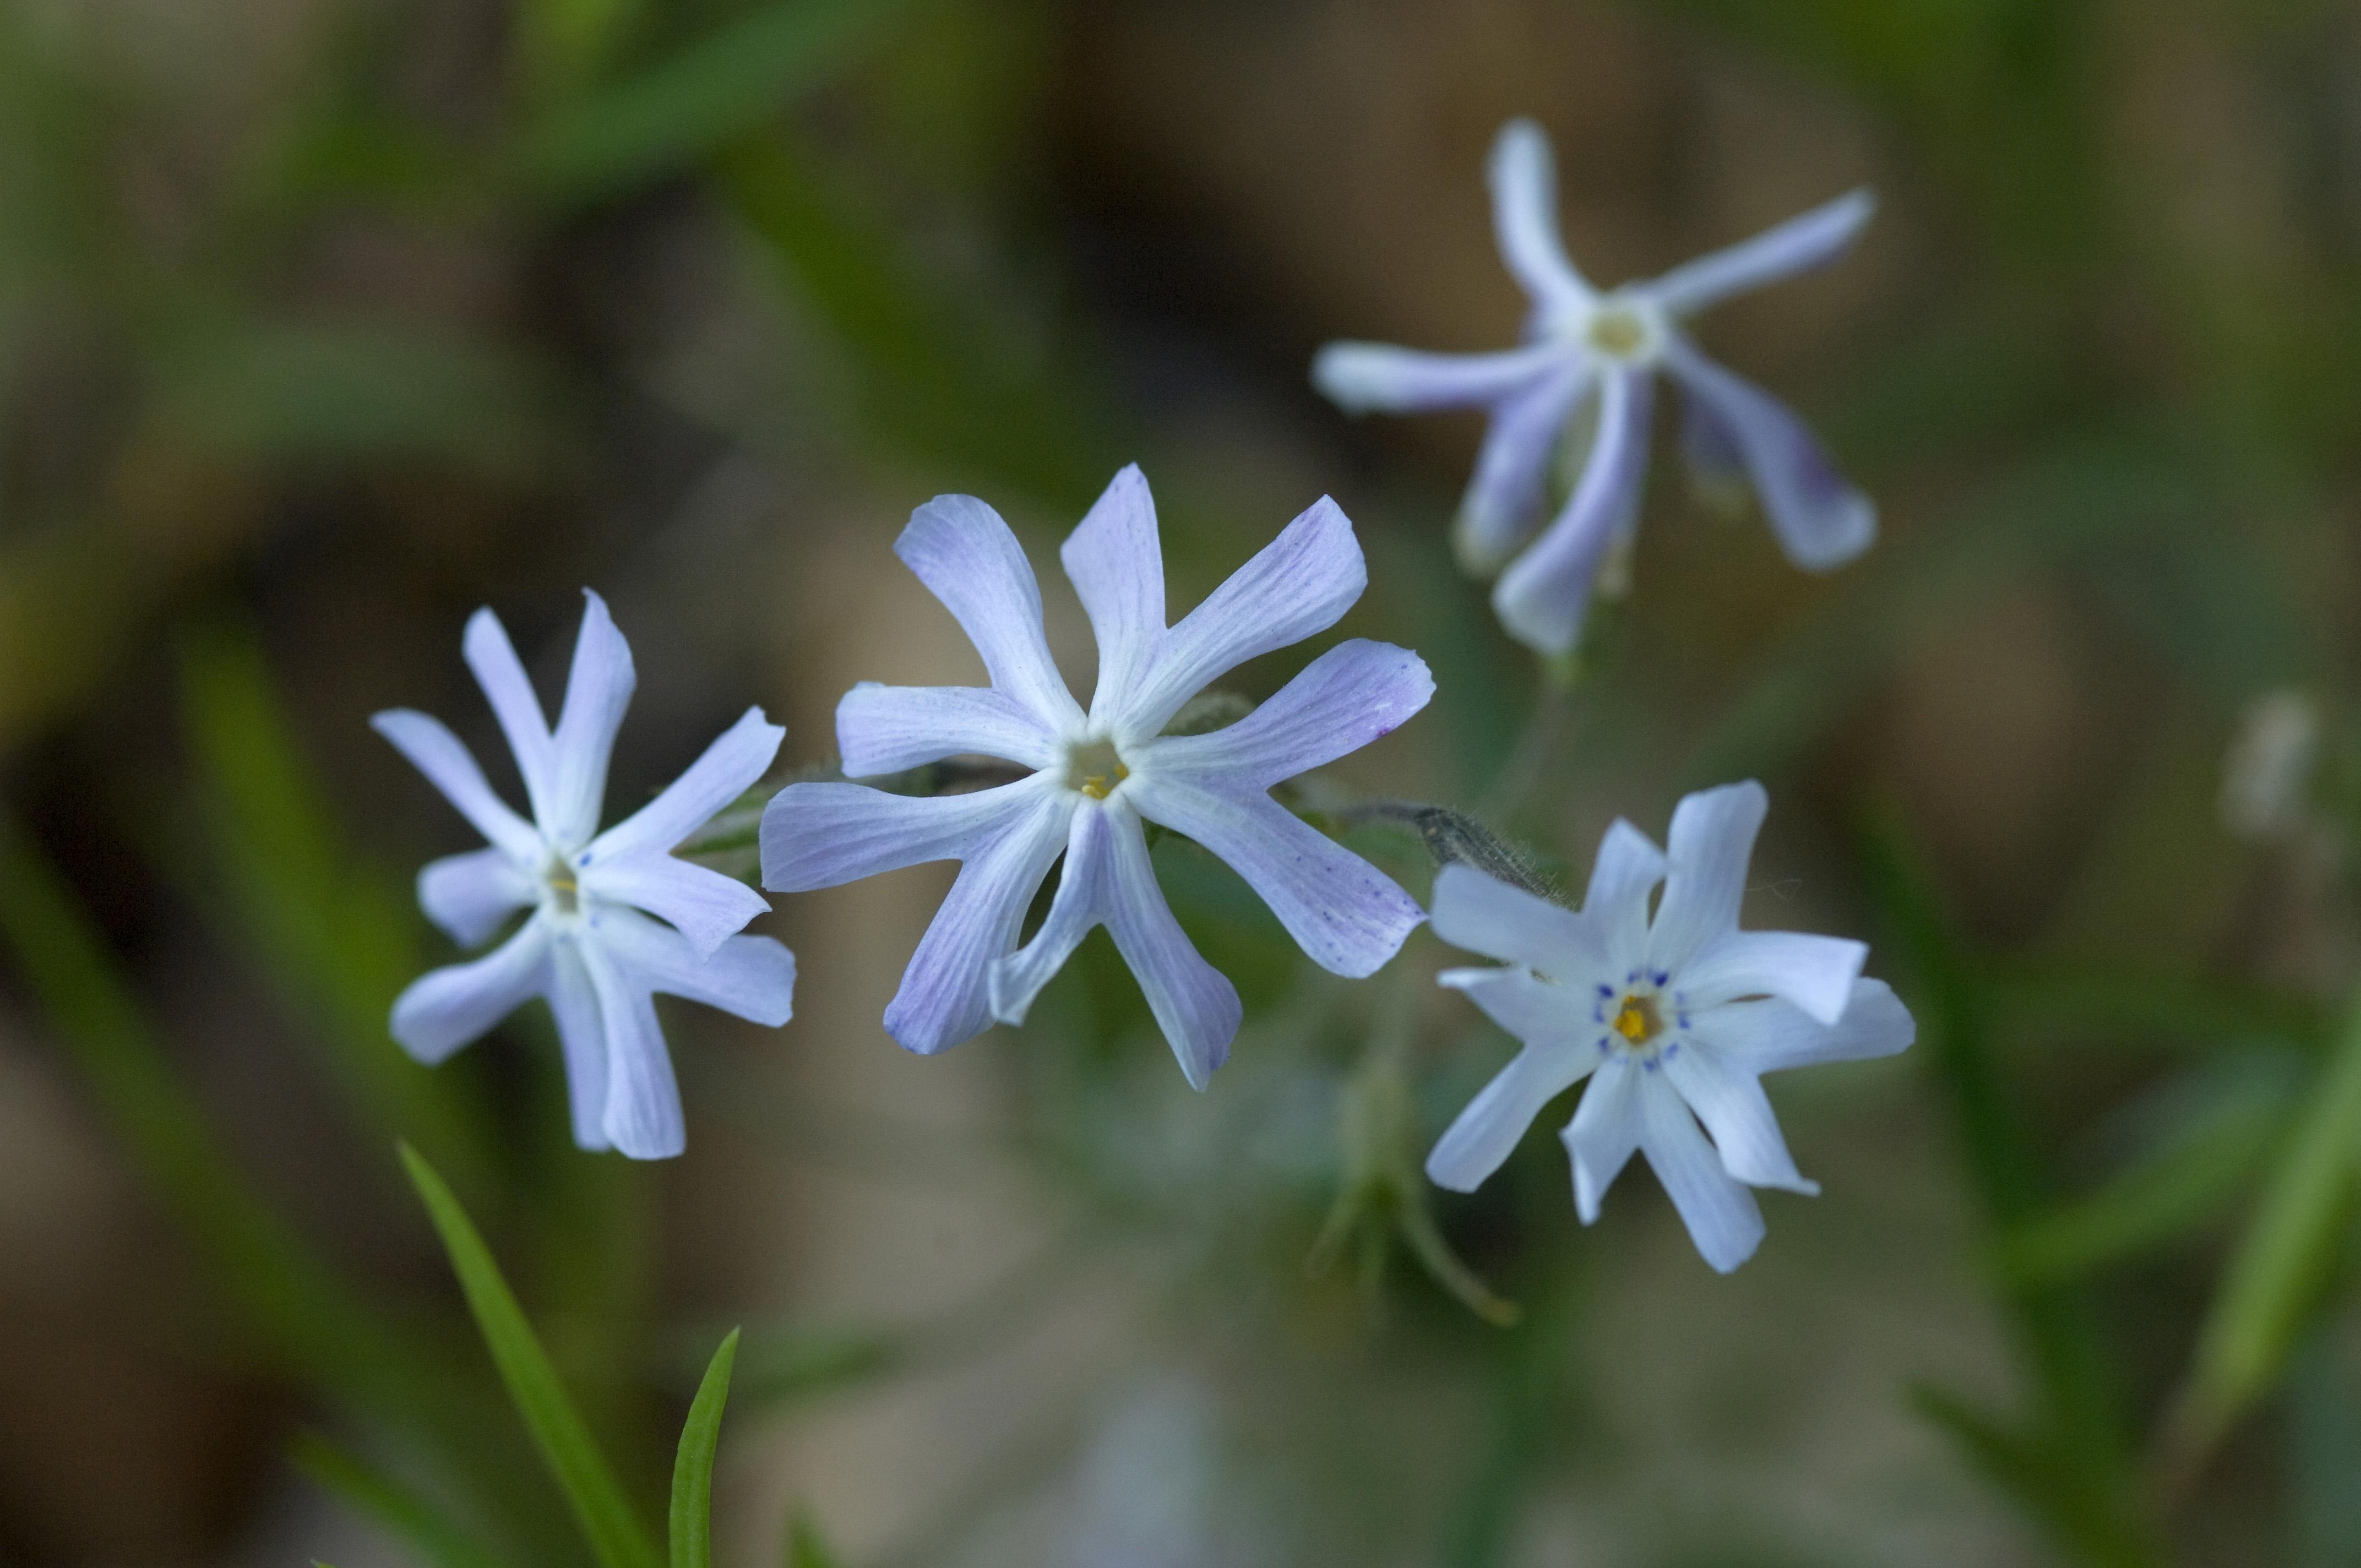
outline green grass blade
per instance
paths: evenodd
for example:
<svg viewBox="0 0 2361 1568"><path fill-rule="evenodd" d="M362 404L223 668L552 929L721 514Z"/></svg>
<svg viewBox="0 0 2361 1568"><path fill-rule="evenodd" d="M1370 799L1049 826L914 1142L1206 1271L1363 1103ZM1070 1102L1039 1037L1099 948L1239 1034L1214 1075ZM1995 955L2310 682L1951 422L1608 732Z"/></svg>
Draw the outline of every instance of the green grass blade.
<svg viewBox="0 0 2361 1568"><path fill-rule="evenodd" d="M807 1511L798 1508L790 1519L785 1559L785 1568L838 1568L839 1560L828 1544Z"/></svg>
<svg viewBox="0 0 2361 1568"><path fill-rule="evenodd" d="M685 1421L676 1456L669 1513L670 1568L710 1568L710 1503L713 1471L722 1418L741 1332L734 1328L723 1340L708 1368Z"/></svg>
<svg viewBox="0 0 2361 1568"><path fill-rule="evenodd" d="M773 119L796 92L824 82L907 6L899 0L774 0L741 17L719 26L636 76L579 98L529 135L522 159L529 182L562 201L589 202L672 172Z"/></svg>
<svg viewBox="0 0 2361 1568"><path fill-rule="evenodd" d="M505 1568L504 1559L477 1541L414 1492L345 1448L315 1431L299 1431L289 1445L288 1457L295 1468L321 1488L343 1499L411 1547L431 1568Z"/></svg>
<svg viewBox="0 0 2361 1568"><path fill-rule="evenodd" d="M574 1513L601 1568L660 1568L656 1552L477 1229L447 1185L414 1148L401 1147L401 1159L445 1245L473 1315L509 1392Z"/></svg>
<svg viewBox="0 0 2361 1568"><path fill-rule="evenodd" d="M2186 1476L2251 1406L2277 1382L2300 1335L2313 1319L2341 1249L2361 1158L2361 999L2356 1000L2335 1052L2326 1063L2266 1185L2259 1205L2222 1280L2198 1340L2189 1377L2172 1420L2168 1464Z"/></svg>

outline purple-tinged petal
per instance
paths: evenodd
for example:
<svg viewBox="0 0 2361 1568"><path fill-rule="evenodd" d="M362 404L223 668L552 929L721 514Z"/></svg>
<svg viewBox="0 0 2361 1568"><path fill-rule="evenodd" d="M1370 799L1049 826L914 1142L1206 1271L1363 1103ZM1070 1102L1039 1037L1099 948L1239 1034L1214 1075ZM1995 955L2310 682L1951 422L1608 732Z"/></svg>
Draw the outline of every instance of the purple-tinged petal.
<svg viewBox="0 0 2361 1568"><path fill-rule="evenodd" d="M1822 1024L1787 1003L1773 1000L1735 1003L1695 1013L1689 1031L1735 1067L1756 1074L1818 1063L1887 1057L1905 1049L1915 1040L1915 1023L1905 1006L1883 981L1865 978L1855 981L1848 1004L1835 1025Z"/></svg>
<svg viewBox="0 0 2361 1568"><path fill-rule="evenodd" d="M1016 537L996 511L974 497L945 494L918 508L895 545L895 553L954 616L983 658L992 685L1027 707L1054 731L1071 728L1082 716L1053 663L1045 638L1038 581Z"/></svg>
<svg viewBox="0 0 2361 1568"><path fill-rule="evenodd" d="M1543 533L1500 577L1492 595L1494 608L1512 635L1546 654L1565 654L1576 645L1600 564L1629 518L1645 476L1653 384L1645 371L1624 368L1601 374L1598 427L1587 464L1572 496Z"/></svg>
<svg viewBox="0 0 2361 1568"><path fill-rule="evenodd" d="M1695 481L1712 489L1744 486L1747 477L1747 460L1736 431L1719 412L1715 403L1684 385L1682 391L1682 447Z"/></svg>
<svg viewBox="0 0 2361 1568"><path fill-rule="evenodd" d="M608 1043L595 990L576 944L570 940L553 943L551 979L547 998L560 1039L566 1077L573 1135L577 1146L589 1151L605 1151L612 1146L603 1128L608 1094Z"/></svg>
<svg viewBox="0 0 2361 1568"><path fill-rule="evenodd" d="M1454 552L1463 569L1479 577L1498 572L1531 533L1543 510L1552 459L1580 400L1598 380L1594 367L1584 357L1564 358L1557 367L1495 405L1471 479L1454 522Z"/></svg>
<svg viewBox="0 0 2361 1568"><path fill-rule="evenodd" d="M1118 711L1104 716L1121 743L1136 744L1157 735L1184 704L1213 680L1247 660L1302 640L1334 624L1367 587L1366 563L1348 520L1333 500L1323 496L1167 633L1155 658Z"/></svg>
<svg viewBox="0 0 2361 1568"><path fill-rule="evenodd" d="M617 734L634 690L636 678L631 654L599 594L585 589L586 603L562 709L554 736L550 781L550 833L560 844L579 845L596 834L602 816L609 761Z"/></svg>
<svg viewBox="0 0 2361 1568"><path fill-rule="evenodd" d="M1493 203L1496 235L1504 262L1540 312L1554 313L1583 306L1594 292L1565 254L1559 233L1554 157L1545 133L1531 119L1518 118L1502 126L1490 153L1487 172Z"/></svg>
<svg viewBox="0 0 2361 1568"><path fill-rule="evenodd" d="M489 608L479 608L469 619L463 636L463 655L484 693L507 740L525 786L529 804L537 823L555 826L553 782L555 772L554 745L543 709L502 624Z"/></svg>
<svg viewBox="0 0 2361 1568"><path fill-rule="evenodd" d="M670 851L757 783L770 765L785 735L784 728L769 723L759 707L750 707L730 729L710 744L690 767L640 809L594 839L577 862L589 872L611 861Z"/></svg>
<svg viewBox="0 0 2361 1568"><path fill-rule="evenodd" d="M1651 839L1627 821L1618 817L1603 838L1583 904L1583 916L1598 934L1607 957L1606 969L1610 975L1622 975L1644 962L1647 948L1649 905L1653 889L1665 874L1666 860Z"/></svg>
<svg viewBox="0 0 2361 1568"><path fill-rule="evenodd" d="M498 798L463 742L438 720L414 710L394 709L373 715L370 726L395 746L489 842L522 862L533 862L548 853L539 832Z"/></svg>
<svg viewBox="0 0 2361 1568"><path fill-rule="evenodd" d="M1202 959L1177 922L1156 881L1145 838L1137 821L1126 819L1115 826L1109 858L1105 918L1111 937L1136 978L1191 1087L1204 1091L1213 1071L1224 1064L1243 1017L1242 1003L1230 981Z"/></svg>
<svg viewBox="0 0 2361 1568"><path fill-rule="evenodd" d="M679 932L626 910L602 911L597 938L612 960L642 988L694 1001L767 1026L781 1026L792 1016L792 995L796 971L793 954L775 939L765 937L730 937L708 955L700 955Z"/></svg>
<svg viewBox="0 0 2361 1568"><path fill-rule="evenodd" d="M1093 928L1104 920L1107 894L1107 862L1112 851L1113 812L1096 804L1078 807L1070 825L1059 886L1041 927L1029 942L992 962L987 979L988 1002L993 1016L1004 1024L1022 1025L1033 1001Z"/></svg>
<svg viewBox="0 0 2361 1568"><path fill-rule="evenodd" d="M586 939L577 946L594 990L607 1041L608 1093L600 1127L612 1147L630 1158L649 1159L674 1157L685 1149L686 1131L677 1083L650 991L613 959L598 941Z"/></svg>
<svg viewBox="0 0 2361 1568"><path fill-rule="evenodd" d="M1847 563L1866 550L1876 536L1875 505L1840 475L1802 421L1781 402L1684 343L1675 342L1665 365L1691 396L1708 403L1741 451L1774 534L1790 562L1806 570L1827 571Z"/></svg>
<svg viewBox="0 0 2361 1568"><path fill-rule="evenodd" d="M1427 917L1413 899L1376 867L1310 827L1264 794L1215 791L1178 779L1136 774L1126 795L1142 815L1191 839L1228 864L1255 889L1310 958L1332 972L1356 978L1372 973L1392 957L1411 930Z"/></svg>
<svg viewBox="0 0 2361 1568"><path fill-rule="evenodd" d="M1764 1233L1763 1221L1751 1190L1729 1174L1678 1093L1663 1082L1645 1082L1639 1097L1642 1149L1706 1262L1719 1272L1729 1273L1753 1254Z"/></svg>
<svg viewBox="0 0 2361 1568"><path fill-rule="evenodd" d="M1816 1196L1819 1186L1799 1175L1771 1106L1755 1075L1727 1063L1693 1038L1675 1043L1660 1053L1661 1069L1710 1135L1726 1173L1751 1185L1775 1187Z"/></svg>
<svg viewBox="0 0 2361 1568"><path fill-rule="evenodd" d="M1841 256L1874 213L1874 198L1863 188L1852 192L1743 241L1684 264L1638 290L1672 314L1687 315L1730 298L1823 266Z"/></svg>
<svg viewBox="0 0 2361 1568"><path fill-rule="evenodd" d="M1248 715L1217 730L1196 735L1160 737L1136 749L1141 772L1183 777L1209 787L1261 790L1340 758L1390 732L1424 707L1434 691L1431 674L1419 655L1399 646L1356 639L1331 648Z"/></svg>
<svg viewBox="0 0 2361 1568"><path fill-rule="evenodd" d="M1463 862L1444 866L1435 878L1433 894L1434 932L1447 942L1499 959L1525 965L1565 984L1582 984L1607 970L1606 956L1596 926L1573 911L1501 882Z"/></svg>
<svg viewBox="0 0 2361 1568"><path fill-rule="evenodd" d="M990 1025L989 972L994 961L1015 949L1023 918L1041 882L1066 842L1074 796L1065 791L1031 793L1022 811L1002 819L993 837L962 850L962 867L906 970L900 987L883 1017L885 1028L903 1047L921 1055L933 1055L972 1036Z"/></svg>
<svg viewBox="0 0 2361 1568"><path fill-rule="evenodd" d="M1522 391L1567 363L1567 351L1561 344L1543 343L1495 353L1440 354L1367 342L1348 341L1327 344L1315 356L1312 375L1316 389L1347 412L1379 411L1407 413L1495 404Z"/></svg>
<svg viewBox="0 0 2361 1568"><path fill-rule="evenodd" d="M1573 1118L1561 1135L1571 1159L1577 1214L1585 1225L1596 1223L1603 1196L1640 1146L1643 1134L1642 1101L1647 1088L1645 1075L1627 1051L1617 1050L1603 1055Z"/></svg>
<svg viewBox="0 0 2361 1568"><path fill-rule="evenodd" d="M1674 981L1689 1008L1709 1008L1743 997L1767 995L1795 1006L1819 1024L1833 1025L1842 1014L1867 954L1866 945L1850 939L1800 933L1768 931L1735 931L1707 948L1677 971Z"/></svg>
<svg viewBox="0 0 2361 1568"><path fill-rule="evenodd" d="M1060 558L1090 619L1097 645L1099 668L1090 715L1093 725L1110 724L1126 694L1136 689L1155 657L1166 631L1166 593L1157 520L1149 488L1136 463L1120 471L1061 547Z"/></svg>
<svg viewBox="0 0 2361 1568"><path fill-rule="evenodd" d="M1591 1018L1596 998L1542 978L1521 965L1507 967L1470 967L1443 970L1436 978L1441 986L1460 991L1497 1025L1522 1043L1559 1044L1578 1042L1588 1047L1598 1032Z"/></svg>
<svg viewBox="0 0 2361 1568"><path fill-rule="evenodd" d="M1591 1070L1600 1058L1595 1050L1561 1042L1525 1047L1466 1107L1436 1144L1425 1163L1426 1175L1439 1186L1456 1191L1471 1191L1504 1163L1547 1103Z"/></svg>
<svg viewBox="0 0 2361 1568"><path fill-rule="evenodd" d="M609 905L631 905L671 923L700 957L710 954L726 939L771 905L748 885L712 869L650 850L630 854L598 860L579 872L579 888L593 920L603 920Z"/></svg>
<svg viewBox="0 0 2361 1568"><path fill-rule="evenodd" d="M1005 759L1033 770L1055 766L1062 756L1057 738L1032 710L1009 695L990 687L913 687L862 682L847 693L837 707L837 735L844 773L854 777L891 774L955 755L977 754Z"/></svg>
<svg viewBox="0 0 2361 1568"><path fill-rule="evenodd" d="M462 947L474 947L493 934L512 912L533 904L539 893L533 879L503 849L491 847L437 859L422 869L417 879L418 902L428 917Z"/></svg>
<svg viewBox="0 0 2361 1568"><path fill-rule="evenodd" d="M390 1023L392 1036L414 1059L434 1065L486 1033L526 1000L544 990L550 935L544 921L532 921L494 951L469 963L435 969L409 986L394 1003Z"/></svg>
<svg viewBox="0 0 2361 1568"><path fill-rule="evenodd" d="M928 861L966 858L981 845L1005 831L1010 822L1033 811L1051 790L1037 778L986 790L929 797L894 795L863 785L830 783L796 784L785 789L766 806L760 830L763 885L772 891L807 892Z"/></svg>
<svg viewBox="0 0 2361 1568"><path fill-rule="evenodd" d="M1688 985L1686 966L1709 946L1736 932L1753 843L1767 811L1767 795L1758 783L1748 781L1687 795L1675 807L1669 834L1669 867L1665 888L1651 933L1648 961L1654 969L1681 975L1680 985Z"/></svg>

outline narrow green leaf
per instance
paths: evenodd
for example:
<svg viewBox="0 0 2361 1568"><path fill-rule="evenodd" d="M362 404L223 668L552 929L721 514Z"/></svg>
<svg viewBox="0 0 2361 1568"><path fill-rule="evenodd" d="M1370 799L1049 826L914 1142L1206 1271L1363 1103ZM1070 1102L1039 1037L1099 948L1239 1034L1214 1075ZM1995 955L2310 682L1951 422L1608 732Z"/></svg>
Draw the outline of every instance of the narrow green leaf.
<svg viewBox="0 0 2361 1568"><path fill-rule="evenodd" d="M838 1568L839 1560L827 1543L808 1511L799 1508L790 1519L785 1555L785 1568Z"/></svg>
<svg viewBox="0 0 2361 1568"><path fill-rule="evenodd" d="M2149 1568L2160 1559L2076 1478L2077 1465L2037 1435L2021 1433L1946 1391L1927 1386L1911 1389L1911 1403L1924 1418L1947 1430L1984 1480L2010 1496L2031 1517L2040 1521L2077 1561L2097 1568Z"/></svg>
<svg viewBox="0 0 2361 1568"><path fill-rule="evenodd" d="M772 119L799 92L827 79L906 7L900 0L775 0L738 19L723 24L638 75L571 104L529 136L522 158L527 180L552 195L570 201L594 200L674 171Z"/></svg>
<svg viewBox="0 0 2361 1568"><path fill-rule="evenodd" d="M415 1492L320 1433L302 1430L289 1444L288 1458L298 1470L322 1488L340 1497L413 1549L432 1568L504 1568L502 1558L473 1539Z"/></svg>
<svg viewBox="0 0 2361 1568"><path fill-rule="evenodd" d="M733 1328L716 1352L689 1409L680 1439L675 1468L669 1514L670 1568L710 1568L710 1502L712 1477L721 1422L741 1331Z"/></svg>
<svg viewBox="0 0 2361 1568"><path fill-rule="evenodd" d="M2201 1462L2232 1424L2276 1383L2296 1342L2313 1317L2339 1252L2361 1158L2361 997L2355 999L2335 1053L2324 1066L2266 1187L2260 1203L2225 1272L2199 1337L2189 1378L2172 1420L2170 1463L2183 1475Z"/></svg>
<svg viewBox="0 0 2361 1568"><path fill-rule="evenodd" d="M567 1499L601 1568L660 1568L657 1554L477 1229L445 1181L416 1151L404 1144L399 1152L445 1245L478 1325L513 1401Z"/></svg>

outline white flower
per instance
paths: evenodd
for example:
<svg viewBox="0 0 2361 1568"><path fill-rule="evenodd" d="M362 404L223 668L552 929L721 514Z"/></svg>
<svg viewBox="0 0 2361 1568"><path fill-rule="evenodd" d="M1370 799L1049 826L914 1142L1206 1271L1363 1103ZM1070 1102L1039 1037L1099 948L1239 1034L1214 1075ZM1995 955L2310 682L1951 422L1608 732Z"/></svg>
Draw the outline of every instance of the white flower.
<svg viewBox="0 0 2361 1568"><path fill-rule="evenodd" d="M2223 819L2233 837L2257 841L2287 837L2301 823L2319 750L2322 726L2318 705L2299 690L2278 690L2256 697L2246 706L2227 756L2220 804Z"/></svg>
<svg viewBox="0 0 2361 1568"><path fill-rule="evenodd" d="M1470 1191L1502 1164L1547 1102L1587 1075L1592 1079L1563 1137L1573 1160L1576 1207L1585 1224L1596 1220L1601 1197L1635 1151L1645 1154L1708 1264L1725 1273L1752 1255L1764 1227L1749 1185L1817 1192L1797 1171L1758 1079L1763 1072L1818 1062L1885 1056L1905 1049L1916 1035L1911 1016L1884 983L1858 976L1867 948L1859 942L1796 933L1740 931L1737 922L1752 843L1768 805L1761 785L1749 782L1686 796L1673 816L1669 861L1643 834L1620 819L1606 835L1579 914L1500 883L1460 863L1444 867L1435 883L1433 927L1445 940L1509 962L1511 967L1447 970L1440 981L1462 991L1525 1047L1462 1113L1431 1153L1426 1172L1442 1187ZM1665 889L1652 922L1648 904L1659 880Z"/></svg>
<svg viewBox="0 0 2361 1568"><path fill-rule="evenodd" d="M671 850L754 784L771 763L785 732L752 707L672 784L622 823L598 834L611 748L636 680L628 647L598 594L586 592L587 604L560 719L554 732L500 621L480 609L467 624L463 650L512 748L533 811L529 822L500 800L461 740L435 718L409 709L380 712L371 721L486 838L491 847L432 861L418 877L419 900L427 916L463 946L484 942L517 909L533 910L523 926L485 958L432 971L404 991L392 1010L392 1035L419 1061L435 1064L487 1032L529 997L549 1003L564 1047L577 1143L646 1159L677 1155L686 1145L680 1098L652 999L656 992L683 996L774 1027L790 1017L794 957L774 938L732 935L769 905L743 883L673 857Z"/></svg>
<svg viewBox="0 0 2361 1568"><path fill-rule="evenodd" d="M1454 542L1467 569L1487 576L1507 565L1541 520L1552 457L1588 407L1596 418L1580 476L1564 507L1495 585L1493 606L1512 636L1549 654L1573 649L1603 563L1633 529L1645 475L1657 371L1665 372L1685 394L1688 457L1709 480L1748 474L1788 559L1808 570L1829 570L1865 551L1876 533L1874 505L1839 474L1801 421L1775 399L1708 357L1686 335L1686 319L1714 303L1825 264L1843 253L1873 210L1868 192L1856 191L1741 243L1685 264L1659 278L1600 291L1568 259L1558 233L1551 149L1540 127L1521 118L1502 128L1488 163L1498 241L1506 264L1532 302L1522 346L1491 354L1444 355L1355 341L1327 345L1314 360L1314 385L1345 410L1412 412L1465 406L1487 409L1490 423L1458 520Z"/></svg>

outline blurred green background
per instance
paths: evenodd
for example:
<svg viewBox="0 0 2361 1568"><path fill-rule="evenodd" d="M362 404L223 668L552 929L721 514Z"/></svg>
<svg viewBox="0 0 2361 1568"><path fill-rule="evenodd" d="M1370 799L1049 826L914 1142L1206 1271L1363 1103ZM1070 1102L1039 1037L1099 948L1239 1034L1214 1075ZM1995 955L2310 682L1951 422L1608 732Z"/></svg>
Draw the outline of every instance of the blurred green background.
<svg viewBox="0 0 2361 1568"><path fill-rule="evenodd" d="M861 1568L2361 1563L2361 1303L2352 1278L2361 1113L2349 697L2361 569L2361 9L2310 0L0 0L0 1562L504 1565L589 1562L499 1392L391 1149L409 1137L460 1192L651 1519L686 1398L722 1329L747 1325L717 1489L721 1560ZM972 652L887 548L913 504L965 489L1006 511L1039 563L1122 462L1153 482L1181 608L1326 490L1358 524L1373 588L1343 629L1418 647L1439 677L1434 706L1326 786L1476 806L1516 743L1536 682L1444 545L1476 420L1345 421L1309 389L1312 350L1342 334L1466 350L1508 342L1522 306L1490 247L1483 152L1517 113L1556 138L1568 247L1596 280L1647 274L1866 182L1881 214L1844 263L1711 317L1705 345L1800 407L1884 515L1878 548L1828 579L1787 569L1759 523L1703 506L1661 452L1629 598L1512 832L1576 886L1615 815L1659 837L1680 790L1752 774L1773 790L1748 922L1863 935L1922 1025L1909 1055L1772 1084L1815 1201L1771 1195L1762 1254L1727 1280L1700 1264L1650 1176L1628 1174L1595 1231L1575 1222L1554 1113L1479 1196L1428 1195L1400 1178L1509 1045L1425 979L1436 942L1357 989L1308 970L1240 883L1180 842L1158 852L1182 918L1247 996L1248 1026L1208 1095L1185 1088L1109 946L1095 938L1017 1032L917 1061L876 1021L949 868L774 903L803 977L784 1032L668 1012L691 1124L688 1156L655 1168L571 1150L549 1028L535 1012L431 1074L385 1036L390 997L449 948L413 911L410 873L467 829L363 722L394 704L440 714L514 783L457 650L464 616L489 603L554 693L586 584L608 596L641 670L611 801L660 785L751 700L790 727L782 769L828 763L833 700L852 682L974 679ZM2319 765L2271 812L2224 821L2224 766L2245 710L2277 691L2322 725ZM1501 1329L1438 1286L1444 1245L1523 1315ZM1087 628L1051 572L1052 642L1086 676ZM1415 845L1356 839L1422 892ZM1302 662L1290 652L1242 673L1259 696Z"/></svg>

